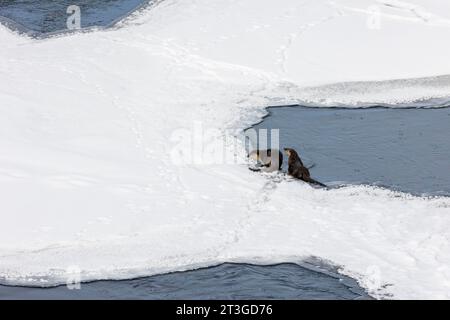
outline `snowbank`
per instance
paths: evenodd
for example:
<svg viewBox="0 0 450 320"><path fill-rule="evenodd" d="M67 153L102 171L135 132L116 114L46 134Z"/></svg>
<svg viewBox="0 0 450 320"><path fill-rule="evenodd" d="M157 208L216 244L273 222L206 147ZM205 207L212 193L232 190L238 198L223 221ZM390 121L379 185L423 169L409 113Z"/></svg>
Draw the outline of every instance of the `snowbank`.
<svg viewBox="0 0 450 320"><path fill-rule="evenodd" d="M422 198L361 186L329 191L317 190L301 183L285 181L276 184L272 178L251 173L243 164L190 165L176 166L172 161L175 133L199 123L205 128L216 128L231 136L230 129L241 129L263 117L265 106L299 101L324 104L396 103L450 96L450 76L438 76L450 73L448 40L450 4L435 0L403 2L389 1L355 1L166 0L155 7L126 19L117 29L34 40L21 37L0 26L0 209L0 278L2 283L48 285L66 282L66 268L73 266L80 268L84 280L125 278L209 265L225 261L259 262L297 262L312 256L320 257L340 266L343 273L353 276L376 297L413 298L450 298L450 198ZM242 158L242 148L235 150L230 145L226 152Z"/></svg>

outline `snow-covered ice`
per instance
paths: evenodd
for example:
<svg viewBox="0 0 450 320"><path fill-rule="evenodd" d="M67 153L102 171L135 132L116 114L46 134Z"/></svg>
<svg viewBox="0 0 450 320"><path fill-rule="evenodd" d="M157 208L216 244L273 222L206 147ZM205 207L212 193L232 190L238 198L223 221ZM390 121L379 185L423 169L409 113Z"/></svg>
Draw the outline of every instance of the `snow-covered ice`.
<svg viewBox="0 0 450 320"><path fill-rule="evenodd" d="M374 103L400 103L450 96L450 44L450 3L439 0L380 1L358 0L288 0L272 1L250 0L165 0L124 20L115 29L58 36L43 40L26 38L0 25L0 280L2 284L49 285L65 282L67 267L79 266L84 280L126 278L228 262L298 262L311 257L319 257L340 266L341 272L356 278L374 297L415 298L450 298L450 198L424 198L363 186L355 186L329 191L315 189L301 183L285 181L276 184L268 177L252 173L243 164L191 165L176 166L172 163L173 135L178 129L189 128L200 121L204 128L216 128L229 135L232 129L242 129L262 118L265 106L300 102L357 106Z"/></svg>

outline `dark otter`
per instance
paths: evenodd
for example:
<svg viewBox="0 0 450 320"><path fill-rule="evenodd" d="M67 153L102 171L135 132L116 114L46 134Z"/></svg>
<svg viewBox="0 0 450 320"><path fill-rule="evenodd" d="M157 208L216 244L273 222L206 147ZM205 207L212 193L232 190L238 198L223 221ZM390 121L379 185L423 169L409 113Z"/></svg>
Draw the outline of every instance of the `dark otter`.
<svg viewBox="0 0 450 320"><path fill-rule="evenodd" d="M258 149L253 151L247 156L251 159L258 162L261 165L262 169L250 169L253 171L272 172L281 170L283 162L283 156L282 152L277 149L258 150Z"/></svg>
<svg viewBox="0 0 450 320"><path fill-rule="evenodd" d="M311 178L310 173L307 167L305 167L297 152L294 149L288 148L283 149L288 157L288 174L293 177L309 183L319 185L323 187L327 187L327 186Z"/></svg>

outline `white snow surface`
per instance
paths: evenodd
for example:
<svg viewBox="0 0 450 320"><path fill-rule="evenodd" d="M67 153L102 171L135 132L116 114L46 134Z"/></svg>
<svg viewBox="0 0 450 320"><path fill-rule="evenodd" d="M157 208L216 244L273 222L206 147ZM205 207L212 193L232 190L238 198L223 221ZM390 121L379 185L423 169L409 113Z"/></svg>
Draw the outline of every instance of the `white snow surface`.
<svg viewBox="0 0 450 320"><path fill-rule="evenodd" d="M400 103L450 96L450 2L439 0L379 1L357 0L277 0L165 0L120 22L116 29L64 35L41 40L26 38L0 25L0 268L0 283L45 286L65 283L67 267L79 266L83 280L128 278L231 262L252 262L256 263L299 262L315 256L338 266L341 273L352 276L376 298L450 298L450 198L422 198L361 185L326 191L295 181L274 182L274 177L251 173L245 164L206 164L174 165L171 156L174 131L201 123L204 128L217 128L227 137L262 118L268 105L299 103L363 105L373 103ZM367 27L375 4L380 12L380 29ZM236 152L239 158L245 157L241 146ZM228 156L236 151L228 148Z"/></svg>

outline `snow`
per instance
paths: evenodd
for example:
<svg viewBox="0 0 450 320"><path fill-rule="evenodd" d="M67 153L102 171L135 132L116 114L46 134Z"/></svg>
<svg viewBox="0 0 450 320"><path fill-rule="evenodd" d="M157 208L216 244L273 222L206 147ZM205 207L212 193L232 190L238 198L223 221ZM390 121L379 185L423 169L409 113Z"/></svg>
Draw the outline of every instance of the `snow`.
<svg viewBox="0 0 450 320"><path fill-rule="evenodd" d="M65 283L69 266L80 267L83 280L127 278L230 262L300 262L315 256L337 265L342 273L355 277L375 298L450 298L450 199L417 197L366 186L355 186L329 191L315 189L301 183L250 172L244 163L242 146L227 145L225 157L238 156L236 163L175 165L172 160L177 135L200 124L204 129L215 128L228 139L265 115L265 106L303 102L325 105L349 104L351 108L372 103L402 103L450 96L449 27L450 4L437 0L377 1L381 19L379 29L368 28L367 20L373 0L306 1L214 0L166 0L125 20L115 29L58 36L41 41L21 36L0 25L0 217L0 283L44 286Z"/></svg>

